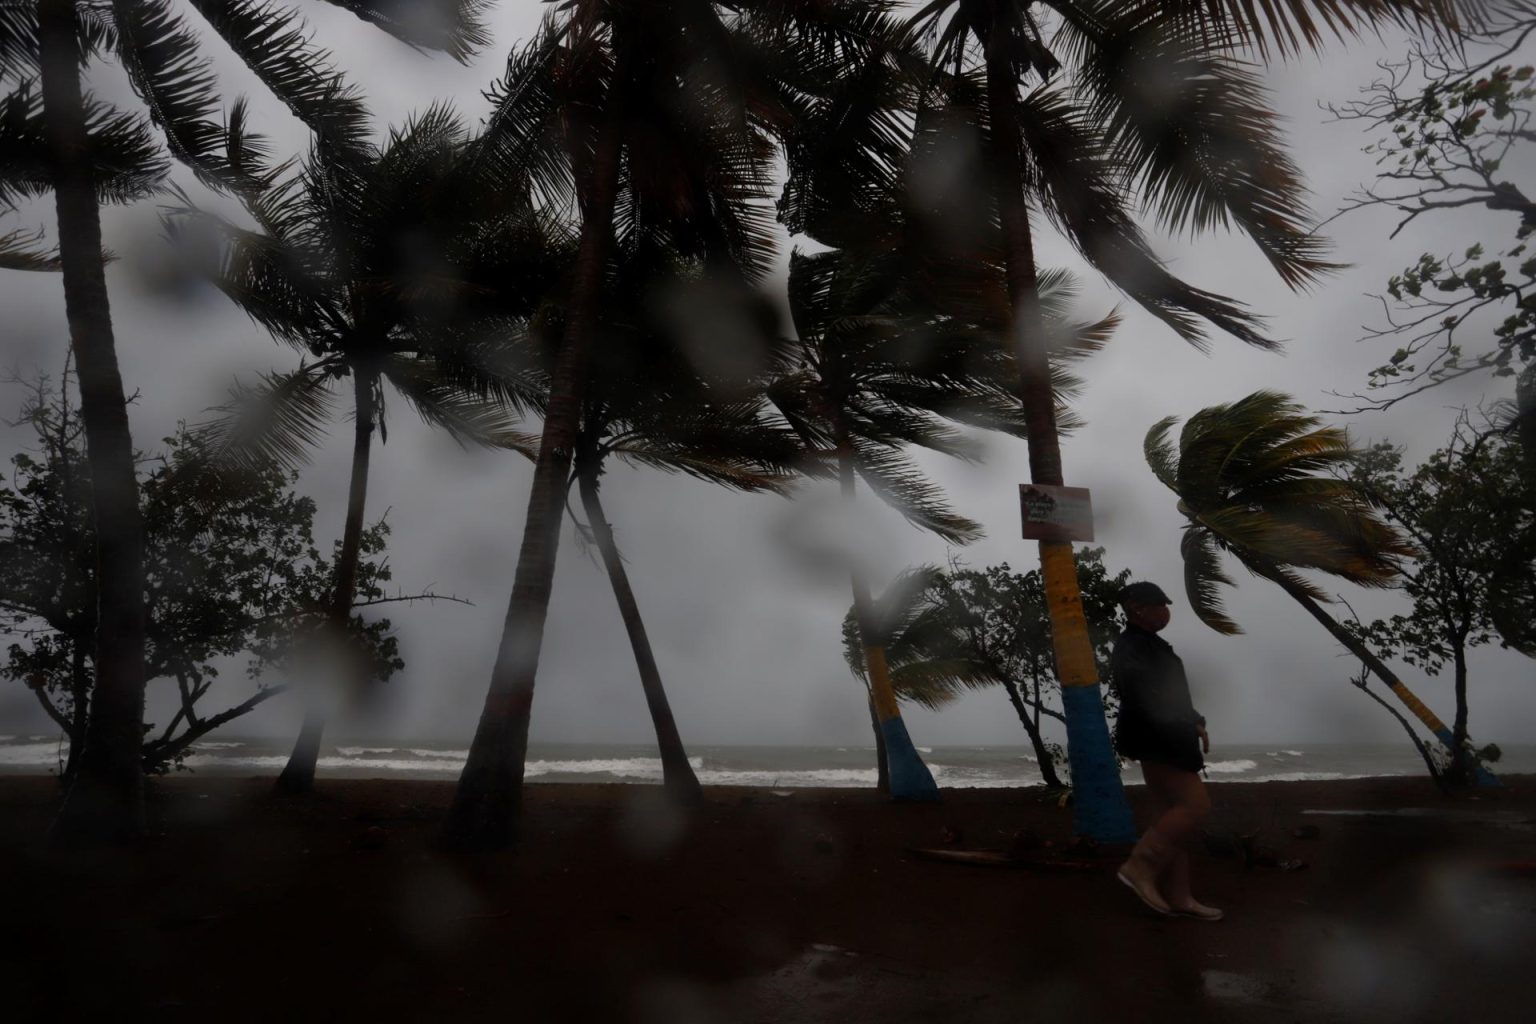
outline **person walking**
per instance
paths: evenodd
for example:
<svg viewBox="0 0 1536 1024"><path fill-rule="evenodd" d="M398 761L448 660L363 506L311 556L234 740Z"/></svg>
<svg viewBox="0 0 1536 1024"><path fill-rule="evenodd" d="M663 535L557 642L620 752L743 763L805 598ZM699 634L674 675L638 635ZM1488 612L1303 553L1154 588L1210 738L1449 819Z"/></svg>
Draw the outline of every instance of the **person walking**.
<svg viewBox="0 0 1536 1024"><path fill-rule="evenodd" d="M1134 582L1124 587L1118 598L1129 623L1117 640L1111 658L1111 684L1121 703L1114 741L1121 756L1138 761L1157 816L1117 872L1117 877L1156 913L1218 922L1224 912L1196 901L1190 890L1190 859L1186 846L1210 812L1210 800L1201 776L1209 743L1205 720L1193 707L1182 661L1158 634L1170 623L1170 598L1152 582Z"/></svg>

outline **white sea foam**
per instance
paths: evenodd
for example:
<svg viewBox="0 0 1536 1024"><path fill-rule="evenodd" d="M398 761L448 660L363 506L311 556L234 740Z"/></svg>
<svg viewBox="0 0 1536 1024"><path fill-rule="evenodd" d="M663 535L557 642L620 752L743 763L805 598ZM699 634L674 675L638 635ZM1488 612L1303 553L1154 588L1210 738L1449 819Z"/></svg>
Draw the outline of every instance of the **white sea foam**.
<svg viewBox="0 0 1536 1024"><path fill-rule="evenodd" d="M1302 751L1296 750L1281 750L1277 751L1266 751L1266 755L1272 757L1299 757L1304 756Z"/></svg>
<svg viewBox="0 0 1536 1024"><path fill-rule="evenodd" d="M0 748L0 764L20 766L53 767L57 762L58 755L63 748L56 742L34 743L16 744Z"/></svg>
<svg viewBox="0 0 1536 1024"><path fill-rule="evenodd" d="M1256 761L1245 759L1210 762L1205 765L1208 772L1220 774L1234 774L1249 771L1258 767Z"/></svg>
<svg viewBox="0 0 1536 1024"><path fill-rule="evenodd" d="M201 750L222 749L233 749L242 747L247 744L239 742L199 741L195 745L195 749Z"/></svg>
<svg viewBox="0 0 1536 1024"><path fill-rule="evenodd" d="M337 747L337 753L344 757L353 758L361 756L395 753L400 748L390 747L385 748L363 747Z"/></svg>

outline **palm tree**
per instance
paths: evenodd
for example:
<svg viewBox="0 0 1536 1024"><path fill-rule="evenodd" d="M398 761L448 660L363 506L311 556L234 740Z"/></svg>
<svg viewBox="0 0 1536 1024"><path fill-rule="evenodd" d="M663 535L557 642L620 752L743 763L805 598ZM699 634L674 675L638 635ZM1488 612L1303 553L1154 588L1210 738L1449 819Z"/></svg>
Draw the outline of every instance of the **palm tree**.
<svg viewBox="0 0 1536 1024"><path fill-rule="evenodd" d="M559 270L559 250L541 235L545 222L531 207L527 188L467 159L468 135L448 109L435 106L393 132L382 146L338 149L321 139L300 172L243 199L259 230L246 230L187 207L167 219L173 235L192 242L196 224L213 229L222 257L205 267L216 285L274 337L303 352L306 362L295 372L268 375L256 389L239 389L225 416L203 427L203 444L213 461L237 465L301 462L332 411L335 389L351 381L354 439L346 519L327 613L332 637L342 637L352 612L374 432L384 435L386 382L426 420L462 440L505 446L522 442L505 411L522 412L539 394L543 379L534 367L508 373L506 337ZM313 703L276 787L281 793L310 791L326 717Z"/></svg>
<svg viewBox="0 0 1536 1024"><path fill-rule="evenodd" d="M797 340L769 394L806 447L808 459L822 461L835 471L850 515L859 480L912 523L953 543L966 543L980 535L979 525L955 513L902 449L915 445L961 458L974 458L974 445L951 424L956 421L1017 434L1024 428L1011 395L1016 371L1011 357L987 322L997 279L985 262L970 264L970 282L964 281L961 268L909 237L904 246L887 237L875 252L831 251L810 255L798 251L791 256L788 294ZM849 565L857 621L876 728L891 795L897 799L933 799L937 791L902 722L883 647L865 567L852 558ZM901 223L900 212L892 207L887 222ZM946 288L933 287L941 271Z"/></svg>
<svg viewBox="0 0 1536 1024"><path fill-rule="evenodd" d="M677 337L677 323L653 300L658 293L673 296L665 305L691 307L690 290L707 286L696 268L669 251L665 241L636 231L621 243L584 393L571 482L577 488L588 522L576 521L580 535L598 549L631 644L660 751L665 791L681 803L696 803L703 794L679 733L627 570L600 498L601 480L612 457L635 466L682 474L745 492L782 492L794 476L799 448L785 429L767 420L762 382L755 379L750 365L708 374L694 359L687 343ZM537 456L537 443L519 450L532 461ZM747 315L755 312L750 296L743 296Z"/></svg>
<svg viewBox="0 0 1536 1024"><path fill-rule="evenodd" d="M0 78L41 82L41 109L7 126L32 142L26 149L8 148L7 178L17 167L35 190L50 187L55 193L59 254L92 475L101 597L97 641L98 687L76 778L55 825L60 837L129 837L143 832L143 787L137 752L142 734L145 635L143 541L133 469L133 451L105 281L98 202L139 196L157 187L167 170L141 119L122 114L83 91L81 65L110 51L116 56L168 152L212 186L238 191L257 186L238 157L248 149L241 104L220 124L217 82L197 37L177 13L178 0L38 0L35 6L10 2L0 13ZM343 142L363 107L335 70L328 55L312 44L291 10L256 0L187 0L275 96L319 134ZM416 47L445 49L461 59L485 37L476 17L482 0L432 0L419 8L431 16L402 18L370 0L332 0ZM30 90L22 83L7 103Z"/></svg>
<svg viewBox="0 0 1536 1024"><path fill-rule="evenodd" d="M1242 631L1223 611L1218 587L1234 583L1221 569L1219 554L1227 553L1255 575L1278 585L1383 682L1452 753L1457 748L1453 734L1354 633L1320 607L1330 598L1299 571L1319 570L1364 587L1388 587L1400 573L1400 559L1413 555L1411 544L1377 514L1360 484L1343 476L1327 475L1330 470L1344 471L1355 454L1344 431L1323 426L1288 397L1262 390L1234 403L1209 407L1192 416L1182 429L1176 449L1167 435L1177 421L1173 416L1153 425L1145 440L1146 458L1159 480L1179 497L1179 509L1188 520L1181 543L1187 595L1197 616L1217 632L1231 636Z"/></svg>
<svg viewBox="0 0 1536 1024"><path fill-rule="evenodd" d="M564 307L568 312L553 369L514 586L487 698L445 826L445 839L457 847L500 847L512 840L519 809L531 706L565 499L600 312L620 233L648 225L666 234L682 255L702 260L714 272L750 279L760 276L773 249L765 202L772 143L765 126L789 115L774 90L763 52L743 27L753 7L703 0L571 0L553 12L536 38L510 60L507 74L492 91L498 106L487 126L488 158L528 168L542 194L575 210L581 231Z"/></svg>
<svg viewBox="0 0 1536 1024"><path fill-rule="evenodd" d="M1138 303L1192 343L1203 344L1202 320L1253 345L1271 347L1250 315L1234 302L1179 281L1157 260L1133 217L1137 199L1173 231L1201 231L1236 225L1250 236L1289 286L1302 287L1330 270L1319 241L1310 235L1301 177L1274 137L1275 124L1258 75L1236 57L1244 46L1287 53L1321 44L1324 31L1347 35L1388 20L1443 26L1452 22L1461 0L1286 0L1260 5L1237 0L934 0L915 14L910 24L933 40L932 65L952 71L940 94L955 118L982 142L991 179L978 192L989 202L1000 233L1012 312L1008 332L1020 354L1020 396L1028 421L1030 476L1035 484L1061 485L1064 481L1049 375L1053 347L1041 318L1032 211L1045 212L1088 260ZM1074 789L1074 829L1098 840L1130 841L1135 834L1102 714L1102 703L1068 542L1039 542L1067 716Z"/></svg>

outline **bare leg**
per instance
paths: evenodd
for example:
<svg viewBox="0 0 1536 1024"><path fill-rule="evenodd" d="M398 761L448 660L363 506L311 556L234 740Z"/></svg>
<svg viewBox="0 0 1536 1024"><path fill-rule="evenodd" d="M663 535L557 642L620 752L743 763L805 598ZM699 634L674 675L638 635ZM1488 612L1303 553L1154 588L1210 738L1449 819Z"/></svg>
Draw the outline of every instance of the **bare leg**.
<svg viewBox="0 0 1536 1024"><path fill-rule="evenodd" d="M1200 904L1192 895L1190 885L1190 859L1186 846L1190 838L1208 816L1210 808L1209 797L1200 776L1163 765L1143 763L1143 771L1149 788L1167 808L1159 818L1155 830L1172 842L1174 849L1158 876L1159 889L1167 905L1176 913L1212 921L1221 919L1222 911Z"/></svg>

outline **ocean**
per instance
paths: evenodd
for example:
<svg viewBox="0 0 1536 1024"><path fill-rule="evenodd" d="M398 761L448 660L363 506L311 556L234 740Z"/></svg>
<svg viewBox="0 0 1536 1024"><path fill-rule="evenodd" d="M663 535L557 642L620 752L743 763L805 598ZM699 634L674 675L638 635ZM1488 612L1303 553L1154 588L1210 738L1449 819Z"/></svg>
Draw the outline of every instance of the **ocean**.
<svg viewBox="0 0 1536 1024"><path fill-rule="evenodd" d="M695 771L702 784L783 788L812 787L868 788L876 784L873 747L851 745L820 747L770 746L693 746L688 752ZM1258 782L1342 779L1421 774L1425 767L1408 745L1282 745L1220 746L1208 757L1207 776L1211 782ZM318 763L319 776L338 778L410 778L450 780L458 776L467 753L463 742L348 741L327 748ZM654 783L661 779L661 764L653 746L636 744L532 744L525 774L529 781L560 783ZM919 748L941 788L997 788L1037 785L1042 777L1026 746L940 746ZM189 771L210 775L277 775L286 760L288 741L226 737L198 744L184 762ZM39 774L57 771L67 750L56 735L0 735L0 774ZM1506 773L1536 773L1536 746L1509 747L1495 770ZM1134 768L1126 773L1127 782L1137 781Z"/></svg>

